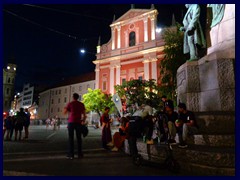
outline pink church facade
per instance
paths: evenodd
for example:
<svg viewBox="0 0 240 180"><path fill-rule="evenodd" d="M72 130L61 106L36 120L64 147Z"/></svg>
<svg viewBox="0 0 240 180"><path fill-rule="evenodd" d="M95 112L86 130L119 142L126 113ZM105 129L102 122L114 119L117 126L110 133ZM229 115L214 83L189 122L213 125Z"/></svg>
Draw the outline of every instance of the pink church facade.
<svg viewBox="0 0 240 180"><path fill-rule="evenodd" d="M121 85L124 81L128 81L134 79L140 79L144 80L155 79L159 84L159 80L160 73L159 64L163 57L164 41L160 33L156 33L157 23L157 17L158 11L153 8L149 9L131 9L110 25L112 34L111 33L111 38L108 43L97 46L97 58L92 62L96 65L95 70L96 89L101 89L104 93L111 94L115 94L114 85Z"/></svg>

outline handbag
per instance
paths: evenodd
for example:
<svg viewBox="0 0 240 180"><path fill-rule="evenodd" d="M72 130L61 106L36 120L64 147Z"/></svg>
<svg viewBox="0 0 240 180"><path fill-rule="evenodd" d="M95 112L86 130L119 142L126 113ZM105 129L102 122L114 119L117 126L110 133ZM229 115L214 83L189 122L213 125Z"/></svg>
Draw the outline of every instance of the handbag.
<svg viewBox="0 0 240 180"><path fill-rule="evenodd" d="M87 136L89 131L87 126L86 125L82 125L82 130L81 128L83 136L84 137L86 137Z"/></svg>

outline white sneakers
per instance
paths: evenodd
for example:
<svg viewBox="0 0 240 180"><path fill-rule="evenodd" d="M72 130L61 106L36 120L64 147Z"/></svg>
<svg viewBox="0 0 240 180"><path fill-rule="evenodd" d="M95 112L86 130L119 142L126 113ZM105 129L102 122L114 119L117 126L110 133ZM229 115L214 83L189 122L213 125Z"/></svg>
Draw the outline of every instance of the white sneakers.
<svg viewBox="0 0 240 180"><path fill-rule="evenodd" d="M112 142L110 142L106 145L109 146L114 146Z"/></svg>
<svg viewBox="0 0 240 180"><path fill-rule="evenodd" d="M118 149L115 145L114 147L111 151L117 152L118 150Z"/></svg>

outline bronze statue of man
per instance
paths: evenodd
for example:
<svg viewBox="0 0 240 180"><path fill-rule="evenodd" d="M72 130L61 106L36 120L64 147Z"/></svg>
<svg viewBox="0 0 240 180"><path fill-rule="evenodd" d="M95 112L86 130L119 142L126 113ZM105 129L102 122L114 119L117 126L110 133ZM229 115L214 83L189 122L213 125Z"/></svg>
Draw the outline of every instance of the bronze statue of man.
<svg viewBox="0 0 240 180"><path fill-rule="evenodd" d="M206 42L204 38L202 29L200 23L199 19L200 15L200 6L197 4L185 4L186 8L188 8L188 10L185 15L183 20L183 24L184 26L179 29L182 31L184 31L184 54L190 53L190 59L187 61L192 61L197 60L199 59L198 54L198 48L200 47L205 48L206 46Z"/></svg>

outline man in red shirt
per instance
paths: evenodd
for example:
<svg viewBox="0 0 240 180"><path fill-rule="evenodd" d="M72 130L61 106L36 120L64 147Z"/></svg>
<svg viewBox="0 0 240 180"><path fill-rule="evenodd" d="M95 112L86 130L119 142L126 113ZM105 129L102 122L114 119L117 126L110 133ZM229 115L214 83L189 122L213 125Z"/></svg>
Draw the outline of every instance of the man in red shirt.
<svg viewBox="0 0 240 180"><path fill-rule="evenodd" d="M82 132L82 127L85 122L86 118L86 112L84 104L78 101L79 97L80 96L76 93L74 93L73 96L73 101L69 103L68 104L64 109L64 113L65 115L68 111L69 112L68 125L68 130L69 142L68 140L69 146L68 157L69 159L73 159L74 157L74 130L76 131L76 135L78 144L78 158L82 158L83 157L82 148L82 136L81 138Z"/></svg>

